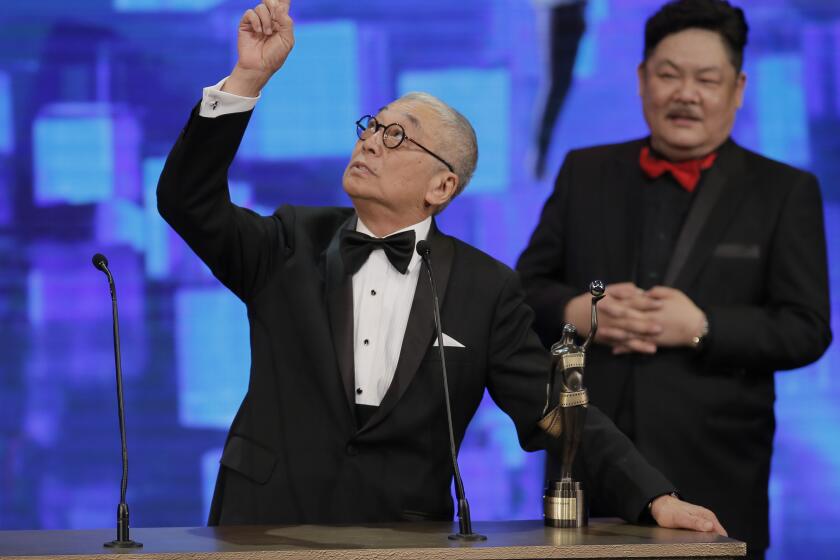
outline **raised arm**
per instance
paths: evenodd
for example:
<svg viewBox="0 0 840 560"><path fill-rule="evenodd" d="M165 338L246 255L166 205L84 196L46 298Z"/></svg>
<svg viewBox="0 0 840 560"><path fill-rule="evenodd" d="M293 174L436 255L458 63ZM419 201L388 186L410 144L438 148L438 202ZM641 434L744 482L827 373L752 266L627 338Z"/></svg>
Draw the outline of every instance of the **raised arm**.
<svg viewBox="0 0 840 560"><path fill-rule="evenodd" d="M292 21L288 14L289 1L265 0L262 4L243 13L238 30L238 46L239 58L229 78L224 81L221 90L227 92L226 101L234 103L235 109L222 111L223 116L204 115L210 103L204 102L195 109L168 157L158 184L158 208L161 215L190 246L220 280L241 299L246 300L262 286L279 259L287 252L285 231L278 217L261 217L232 203L228 192L228 171L244 134L251 112L239 108L252 106L261 89L285 61L294 44Z"/></svg>

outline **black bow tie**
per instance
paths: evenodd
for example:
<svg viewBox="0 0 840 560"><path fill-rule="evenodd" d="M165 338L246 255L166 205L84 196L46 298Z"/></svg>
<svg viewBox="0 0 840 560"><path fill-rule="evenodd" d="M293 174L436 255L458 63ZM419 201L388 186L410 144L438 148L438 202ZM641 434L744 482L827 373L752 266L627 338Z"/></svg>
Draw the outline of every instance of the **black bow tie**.
<svg viewBox="0 0 840 560"><path fill-rule="evenodd" d="M376 238L357 231L349 230L342 230L340 240L341 256L349 275L355 274L367 260L371 252L375 249L380 248L384 250L387 257L393 266L402 274L406 273L414 251L415 241L415 234L414 230L405 231L382 238Z"/></svg>

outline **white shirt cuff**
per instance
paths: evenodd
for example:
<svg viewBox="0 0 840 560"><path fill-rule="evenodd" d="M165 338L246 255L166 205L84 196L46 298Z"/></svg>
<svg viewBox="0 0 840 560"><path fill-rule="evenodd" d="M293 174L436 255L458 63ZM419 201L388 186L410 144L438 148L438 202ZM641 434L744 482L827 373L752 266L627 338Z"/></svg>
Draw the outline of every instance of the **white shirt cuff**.
<svg viewBox="0 0 840 560"><path fill-rule="evenodd" d="M255 106L260 97L245 97L222 91L221 88L228 78L228 76L214 85L203 88L203 97L201 102L199 115L202 117L213 118L227 114L244 112L252 110Z"/></svg>

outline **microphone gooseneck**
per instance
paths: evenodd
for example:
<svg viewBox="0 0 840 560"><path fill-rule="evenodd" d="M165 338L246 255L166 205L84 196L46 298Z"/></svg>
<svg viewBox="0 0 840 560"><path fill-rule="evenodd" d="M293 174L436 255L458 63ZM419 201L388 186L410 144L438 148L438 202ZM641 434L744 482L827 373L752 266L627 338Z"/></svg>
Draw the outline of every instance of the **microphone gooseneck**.
<svg viewBox="0 0 840 560"><path fill-rule="evenodd" d="M416 250L423 260L428 276L432 293L434 317L440 357L447 417L450 451L453 467L456 495L458 503L459 532L448 536L450 540L479 541L487 540L486 536L472 532L470 511L458 465L453 426L451 406L444 348L443 333L441 324L439 300L431 264L431 247L424 239L416 244Z"/></svg>
<svg viewBox="0 0 840 560"><path fill-rule="evenodd" d="M103 544L110 548L140 548L142 544L131 540L129 534L129 510L126 501L126 496L128 476L128 460L126 436L120 343L118 313L116 289L112 274L108 267L108 259L100 253L96 253L92 259L93 266L107 275L112 303L112 316L117 396L118 416L121 443L122 465L122 472L120 492L120 500L117 513L117 539Z"/></svg>

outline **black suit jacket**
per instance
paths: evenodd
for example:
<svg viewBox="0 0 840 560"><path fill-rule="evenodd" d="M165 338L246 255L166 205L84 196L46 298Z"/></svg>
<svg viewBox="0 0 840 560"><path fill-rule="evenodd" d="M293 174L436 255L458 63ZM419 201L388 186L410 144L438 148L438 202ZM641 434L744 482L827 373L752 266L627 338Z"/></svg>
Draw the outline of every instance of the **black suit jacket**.
<svg viewBox="0 0 840 560"><path fill-rule="evenodd" d="M796 368L818 359L830 343L828 283L821 197L815 176L742 149L730 140L720 148L717 162L704 175L680 233L666 273L666 284L681 290L706 312L711 331L702 354L686 349L659 349L655 356L613 356L605 346L593 345L585 379L593 402L613 418L627 400L634 409L634 441L641 453L676 484L684 498L715 510L729 534L763 550L768 544L768 481L774 429L774 370ZM537 330L546 342L559 339L566 303L596 277L611 283L634 281L639 252L641 189L653 187L642 174L637 160L645 139L569 152L529 245L517 263L530 305L535 309Z"/></svg>
<svg viewBox="0 0 840 560"><path fill-rule="evenodd" d="M248 390L230 430L223 454L210 517L210 524L367 522L418 519L452 519L450 485L452 477L438 351L432 346L434 333L430 286L421 273L394 379L376 414L361 427L354 416L353 325L351 278L345 271L338 250L338 232L356 224L352 208L281 207L272 216L262 217L230 203L226 175L251 113L240 113L207 120L194 113L169 156L157 189L160 213L210 267L214 274L246 304L250 324L251 368ZM442 328L466 348L446 348L455 436L459 443L486 389L514 421L523 446L529 450L547 444L535 424L541 412L549 358L531 328L532 312L525 304L516 273L481 252L432 228L429 238L442 305ZM673 487L649 465L603 415L593 408L586 434L585 463L615 497L615 506L629 519L637 519L649 499Z"/></svg>

